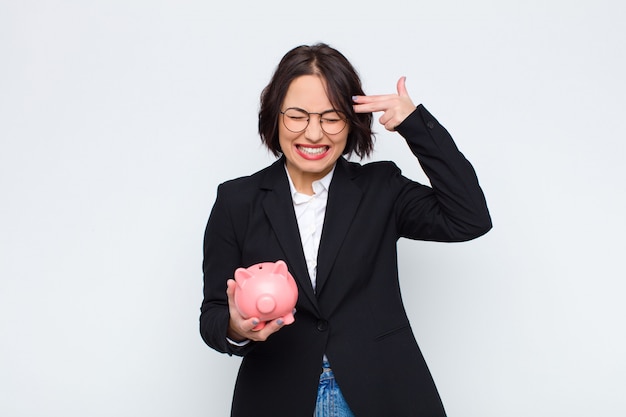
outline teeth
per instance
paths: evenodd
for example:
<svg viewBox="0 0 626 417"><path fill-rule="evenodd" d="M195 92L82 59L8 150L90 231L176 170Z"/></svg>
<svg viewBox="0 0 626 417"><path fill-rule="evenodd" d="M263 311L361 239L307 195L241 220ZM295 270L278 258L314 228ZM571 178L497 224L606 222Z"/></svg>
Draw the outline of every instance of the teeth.
<svg viewBox="0 0 626 417"><path fill-rule="evenodd" d="M328 149L325 147L319 147L313 148L298 146L298 149L304 153L311 155L319 155L325 152Z"/></svg>

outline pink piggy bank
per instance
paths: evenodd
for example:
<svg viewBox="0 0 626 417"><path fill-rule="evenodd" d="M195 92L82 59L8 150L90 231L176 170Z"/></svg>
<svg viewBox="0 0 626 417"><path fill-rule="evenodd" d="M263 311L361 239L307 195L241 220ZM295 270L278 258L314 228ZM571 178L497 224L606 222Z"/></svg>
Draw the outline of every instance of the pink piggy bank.
<svg viewBox="0 0 626 417"><path fill-rule="evenodd" d="M275 262L258 263L247 268L238 268L235 272L234 277L237 284L234 295L235 305L244 318L256 317L261 321L253 330L259 330L264 327L266 321L282 318L285 324L291 324L295 320L293 314L298 296L298 290L295 280L289 272L285 261L279 260Z"/></svg>

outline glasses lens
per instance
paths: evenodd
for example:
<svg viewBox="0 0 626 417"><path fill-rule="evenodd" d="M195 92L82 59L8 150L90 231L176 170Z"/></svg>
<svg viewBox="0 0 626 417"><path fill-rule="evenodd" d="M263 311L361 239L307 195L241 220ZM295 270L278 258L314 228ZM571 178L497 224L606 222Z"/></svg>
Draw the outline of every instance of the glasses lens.
<svg viewBox="0 0 626 417"><path fill-rule="evenodd" d="M339 112L334 111L322 113L320 120L322 128L327 134L336 134L341 132L345 128L346 124L346 116Z"/></svg>
<svg viewBox="0 0 626 417"><path fill-rule="evenodd" d="M301 110L290 108L284 112L283 116L283 121L286 128L291 131L297 133L305 130L308 124L309 120L309 114Z"/></svg>

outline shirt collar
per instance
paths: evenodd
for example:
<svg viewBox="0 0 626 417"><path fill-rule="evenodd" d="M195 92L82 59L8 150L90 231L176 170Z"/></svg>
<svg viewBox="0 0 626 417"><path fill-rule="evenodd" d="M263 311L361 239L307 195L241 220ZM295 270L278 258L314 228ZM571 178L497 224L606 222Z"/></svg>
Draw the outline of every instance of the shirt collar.
<svg viewBox="0 0 626 417"><path fill-rule="evenodd" d="M329 173L319 180L314 181L312 185L313 190L315 194L312 196L310 196L298 192L295 187L287 169L285 164L285 169L289 182L290 190L292 198L295 204L303 203L309 201L313 196L321 193L329 190L330 185L334 172L336 164L335 164Z"/></svg>

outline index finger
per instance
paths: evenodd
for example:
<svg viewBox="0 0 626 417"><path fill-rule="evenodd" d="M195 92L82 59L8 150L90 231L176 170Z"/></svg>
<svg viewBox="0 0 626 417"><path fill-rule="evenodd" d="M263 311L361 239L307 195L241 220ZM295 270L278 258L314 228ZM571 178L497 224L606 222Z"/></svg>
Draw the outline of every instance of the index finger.
<svg viewBox="0 0 626 417"><path fill-rule="evenodd" d="M398 97L397 95L371 95L367 96L354 96L353 99L354 104L353 105L355 112L360 113L376 112L381 111L386 111L390 106L392 100Z"/></svg>

